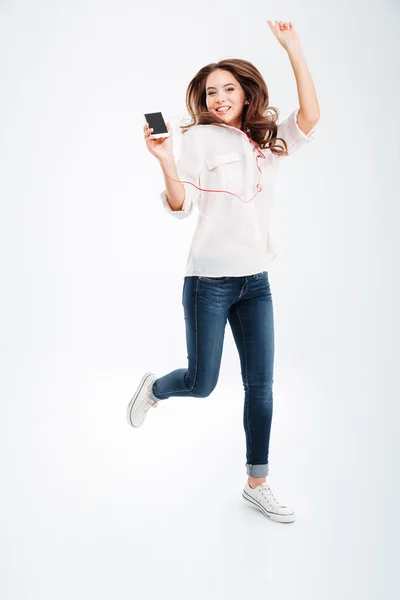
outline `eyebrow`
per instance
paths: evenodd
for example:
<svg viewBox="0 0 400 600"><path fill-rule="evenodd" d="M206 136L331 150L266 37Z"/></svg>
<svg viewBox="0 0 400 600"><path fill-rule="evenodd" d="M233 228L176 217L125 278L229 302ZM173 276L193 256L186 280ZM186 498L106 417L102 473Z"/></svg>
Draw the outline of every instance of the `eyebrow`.
<svg viewBox="0 0 400 600"><path fill-rule="evenodd" d="M236 85L233 83L228 83L223 86L224 87L225 87L229 85ZM211 87L206 88L206 91L210 89L216 89L216 88L211 86Z"/></svg>

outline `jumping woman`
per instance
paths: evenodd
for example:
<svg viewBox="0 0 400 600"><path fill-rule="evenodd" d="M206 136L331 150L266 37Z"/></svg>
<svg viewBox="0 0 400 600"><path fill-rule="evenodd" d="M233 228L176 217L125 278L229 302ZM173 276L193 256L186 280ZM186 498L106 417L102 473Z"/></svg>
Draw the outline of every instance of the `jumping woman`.
<svg viewBox="0 0 400 600"><path fill-rule="evenodd" d="M244 395L243 425L245 431L247 480L241 496L262 511L267 518L280 522L294 522L294 511L276 500L266 479L269 472L269 447L273 407L274 327L273 307L268 269L277 254L270 233L274 201L274 184L279 162L312 141L320 111L314 85L292 22L267 21L271 31L288 54L297 84L299 106L279 124L279 110L269 106L268 88L262 76L254 65L243 59L228 59L202 67L189 84L186 95L186 105L193 122L183 127L180 157L175 165L171 125L166 123L170 137L153 139L148 124L144 125L144 137L148 149L157 159L164 173L165 189L161 194L162 204L170 215L181 219L189 217L198 208L198 221L187 259L182 296L188 358L187 368L180 368L160 377L151 372L144 375L127 409L128 423L136 428L142 424L150 408L171 397L208 397L216 387L219 375L226 323L229 322L240 358Z"/></svg>

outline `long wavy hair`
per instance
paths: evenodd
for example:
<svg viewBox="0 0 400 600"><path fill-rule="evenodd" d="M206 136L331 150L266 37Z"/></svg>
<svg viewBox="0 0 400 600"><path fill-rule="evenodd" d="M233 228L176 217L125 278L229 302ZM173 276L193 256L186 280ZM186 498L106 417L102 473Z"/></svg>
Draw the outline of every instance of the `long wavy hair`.
<svg viewBox="0 0 400 600"><path fill-rule="evenodd" d="M274 154L280 156L288 154L285 140L277 137L277 121L279 117L279 110L274 107L269 107L269 98L268 89L263 77L255 66L248 61L241 59L226 59L215 63L210 63L199 70L189 84L186 94L186 106L193 122L179 127L186 133L193 125L216 124L225 124L224 120L216 115L212 114L207 108L206 101L206 80L209 74L218 69L223 69L231 72L241 85L250 104L243 107L241 128L261 149L268 148ZM283 148L276 143L283 142Z"/></svg>

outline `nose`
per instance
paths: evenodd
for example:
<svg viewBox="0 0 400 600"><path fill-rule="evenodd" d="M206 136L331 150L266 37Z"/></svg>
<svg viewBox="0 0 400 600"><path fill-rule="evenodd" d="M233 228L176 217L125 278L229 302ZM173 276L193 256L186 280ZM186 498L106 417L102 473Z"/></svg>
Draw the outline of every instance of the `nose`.
<svg viewBox="0 0 400 600"><path fill-rule="evenodd" d="M225 98L218 95L216 97L216 103L219 104L223 104L226 100Z"/></svg>

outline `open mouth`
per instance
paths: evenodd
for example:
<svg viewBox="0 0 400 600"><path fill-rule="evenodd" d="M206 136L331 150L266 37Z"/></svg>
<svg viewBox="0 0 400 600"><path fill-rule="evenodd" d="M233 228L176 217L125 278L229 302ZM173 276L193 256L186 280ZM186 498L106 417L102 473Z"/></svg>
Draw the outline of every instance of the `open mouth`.
<svg viewBox="0 0 400 600"><path fill-rule="evenodd" d="M224 114L229 111L231 107L225 107L227 108L216 109L216 112L219 114Z"/></svg>

